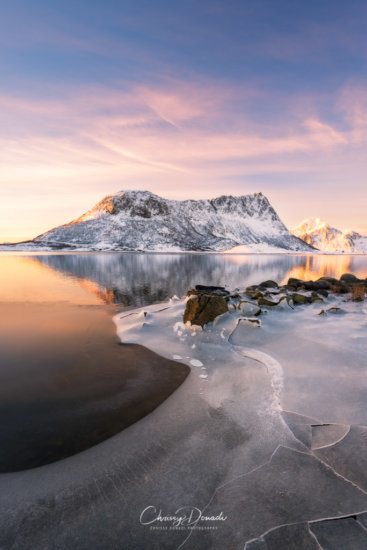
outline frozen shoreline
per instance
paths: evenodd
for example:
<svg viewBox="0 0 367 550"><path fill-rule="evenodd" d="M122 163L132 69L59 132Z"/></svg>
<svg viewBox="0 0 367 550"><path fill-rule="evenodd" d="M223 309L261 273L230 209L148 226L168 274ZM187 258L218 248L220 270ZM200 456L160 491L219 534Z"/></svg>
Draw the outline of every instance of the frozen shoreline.
<svg viewBox="0 0 367 550"><path fill-rule="evenodd" d="M367 487L365 450L366 432L365 332L367 316L365 303L342 302L344 296L330 296L326 305L315 303L290 309L284 301L280 307L260 316L261 327L238 321L241 312L225 313L203 331L181 323L186 300L178 299L118 314L114 319L123 342L144 341L144 345L169 358L189 364L192 372L180 387L153 412L106 441L74 456L38 469L0 476L0 543L8 548L49 550L51 540L54 549L61 550L77 546L81 550L119 549L123 543L131 550L162 549L222 550L229 545L250 550L276 539L280 548L283 540L291 540L295 548L300 540L314 541L312 532L328 528L327 519L333 518L334 524L342 522L345 535L359 528L367 508ZM183 506L193 506L214 517L222 513L228 520L217 525L215 530L150 530L138 520L147 506L157 506L167 516ZM341 306L344 311L318 316L319 309ZM350 527L348 518L353 515L358 519Z"/></svg>
<svg viewBox="0 0 367 550"><path fill-rule="evenodd" d="M367 436L367 409L362 399L354 400L350 390L367 396L367 386L364 382L363 358L367 350L364 332L367 325L367 309L365 304L347 301L345 295L326 298L329 313L326 318L317 314L324 305L318 302L290 310L286 303L277 311L270 309L261 316L261 328L238 320L244 317L238 312L227 312L202 329L180 322L187 299L173 299L168 303L140 309L125 316L118 315L114 318L120 340L139 343L144 338L145 345L189 364L197 361L208 377L199 382L201 395L209 401L212 392L217 395L224 391L217 381L217 369L212 369L210 361L219 348L225 350L226 360L223 369L230 369L240 355L266 368L270 381L271 393L267 392L267 404L257 395L262 409L255 405L256 414L267 418L262 430L269 437L270 416L284 422L284 431L290 430L298 443L281 443L274 449L269 461L259 467L265 470L274 468L280 454L282 458L279 464L284 475L288 470L290 490L295 482L292 472L295 467L303 479L301 463L308 456L315 471L309 475L318 477L320 468L330 469L338 477L349 473L344 479L347 484L351 482L357 491L356 503L361 496L363 504L358 508L351 498L349 513L332 515L328 494L322 498L321 510L318 517L313 512L317 508L310 481L308 488L303 487L298 496L310 510L300 519L295 520L290 509L283 523L292 523L294 531L293 544L299 543L297 529L312 541L315 529L327 529L326 518L346 517L356 513L359 529L363 531L362 525L365 518L367 486L367 478L358 466ZM226 505L225 512L230 514L233 506L233 494L229 488L240 498L232 482L228 481L216 490L206 509L215 515ZM221 548L219 541L223 544L231 537L231 529L222 529L219 540L209 536L189 535L197 548ZM269 530L279 543L286 534L284 526L269 526L253 538L244 541L247 550L265 542ZM327 494L336 490L336 499L340 500L336 479L329 479L325 487ZM231 414L237 418L243 405L237 401L231 408ZM244 517L239 516L236 529L243 530ZM341 519L346 536L350 527ZM345 367L353 384L345 379ZM306 382L310 395L306 395L303 387ZM313 385L314 396L309 387ZM243 474L246 478L251 472ZM325 375L330 376L325 382Z"/></svg>
<svg viewBox="0 0 367 550"><path fill-rule="evenodd" d="M243 256L261 256L276 255L313 256L367 256L367 252L333 251L328 252L319 250L302 251L275 249L260 251L254 249L246 251L238 251L226 250L222 251L188 250L178 250L174 249L160 250L138 250L83 248L84 247L76 248L65 247L67 248L40 247L34 246L24 247L17 244L8 244L4 243L0 245L0 254L6 252L18 253L53 254L132 254L157 255L219 255L230 256L234 255Z"/></svg>

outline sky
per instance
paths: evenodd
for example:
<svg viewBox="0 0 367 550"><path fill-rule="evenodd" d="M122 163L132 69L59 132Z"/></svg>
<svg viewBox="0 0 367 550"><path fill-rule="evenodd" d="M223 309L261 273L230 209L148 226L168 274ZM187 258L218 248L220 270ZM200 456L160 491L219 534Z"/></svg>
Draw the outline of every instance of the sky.
<svg viewBox="0 0 367 550"><path fill-rule="evenodd" d="M210 198L224 194L241 195L260 191L267 196L288 228L309 217L319 217L342 229L350 228L367 234L367 158L367 3L363 0L184 0L102 0L14 0L2 4L0 24L0 242L28 239L81 215L106 195L125 189L146 189L170 199Z"/></svg>

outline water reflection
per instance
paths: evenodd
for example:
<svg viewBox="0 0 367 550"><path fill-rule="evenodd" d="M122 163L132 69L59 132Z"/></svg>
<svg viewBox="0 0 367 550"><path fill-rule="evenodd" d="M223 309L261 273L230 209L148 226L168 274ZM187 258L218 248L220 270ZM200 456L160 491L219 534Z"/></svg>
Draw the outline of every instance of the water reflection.
<svg viewBox="0 0 367 550"><path fill-rule="evenodd" d="M357 258L349 256L343 256L341 255L337 257L333 256L308 256L304 258L304 263L300 266L298 265L293 267L289 273L289 277L293 277L305 280L314 280L320 277L326 276L339 278L344 273L349 272L353 272L360 277L366 277L365 259L359 257Z"/></svg>
<svg viewBox="0 0 367 550"><path fill-rule="evenodd" d="M67 254L34 256L28 260L48 267L79 282L82 287L92 293L105 303L129 306L141 306L166 299L175 294L182 297L189 288L197 284L227 285L232 288L242 288L269 278L280 282L285 282L290 276L308 280L324 276L333 276L338 277L345 272L352 272L361 277L367 277L367 256L336 256L266 255L262 256L242 255L174 254L170 255L118 254L100 254Z"/></svg>
<svg viewBox="0 0 367 550"><path fill-rule="evenodd" d="M27 257L0 256L0 473L16 471L42 465L68 456L85 449L117 433L150 412L163 401L182 383L189 371L186 366L166 360L139 346L119 345L111 317L116 310L103 304L110 298L103 295L103 287L87 278L71 277L45 264Z"/></svg>
<svg viewBox="0 0 367 550"><path fill-rule="evenodd" d="M79 282L67 276L61 271L47 266L47 263L41 263L25 256L12 256L0 254L0 302L20 303L31 302L53 303L62 301L82 305L98 305L102 302L87 288L83 289Z"/></svg>

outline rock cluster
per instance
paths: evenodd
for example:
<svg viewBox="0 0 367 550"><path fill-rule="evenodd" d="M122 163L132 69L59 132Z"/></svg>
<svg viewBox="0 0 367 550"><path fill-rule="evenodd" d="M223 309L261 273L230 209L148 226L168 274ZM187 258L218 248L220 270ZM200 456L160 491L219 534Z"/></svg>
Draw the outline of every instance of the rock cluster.
<svg viewBox="0 0 367 550"><path fill-rule="evenodd" d="M277 282L270 280L264 281L257 285L251 285L242 293L237 292L232 294L223 287L198 285L193 289L188 291L189 300L187 302L183 318L184 323L189 322L194 325L203 326L213 321L220 315L229 311L229 307L239 311L246 317L256 317L261 314L263 308L274 308L284 301L292 308L296 306L318 302L323 303L330 294L349 294L352 301L364 301L367 285L367 279L360 279L350 273L345 273L338 279L331 277L322 277L315 281L305 281L290 277L285 285L279 286ZM341 308L330 308L326 310L321 310L319 315L325 315L327 310L334 313Z"/></svg>
<svg viewBox="0 0 367 550"><path fill-rule="evenodd" d="M282 300L286 300L290 306L324 301L330 293L339 294L346 294L351 293L351 300L360 301L364 299L367 286L367 279L359 279L353 274L348 273L342 275L340 279L329 277L322 277L315 281L306 281L295 278L289 278L287 284L280 286L274 281L265 281L257 285L253 285L246 288L245 294L251 299L256 300L259 306L273 306L278 305ZM278 301L273 299L278 296Z"/></svg>

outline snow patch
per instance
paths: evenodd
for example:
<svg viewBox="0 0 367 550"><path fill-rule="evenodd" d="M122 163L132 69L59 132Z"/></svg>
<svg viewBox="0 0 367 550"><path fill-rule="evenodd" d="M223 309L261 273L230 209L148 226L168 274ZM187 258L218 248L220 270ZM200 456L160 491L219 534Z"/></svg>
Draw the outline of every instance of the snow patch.
<svg viewBox="0 0 367 550"><path fill-rule="evenodd" d="M199 360L195 359L191 359L190 362L191 365L197 367L202 367L203 365L203 363Z"/></svg>

